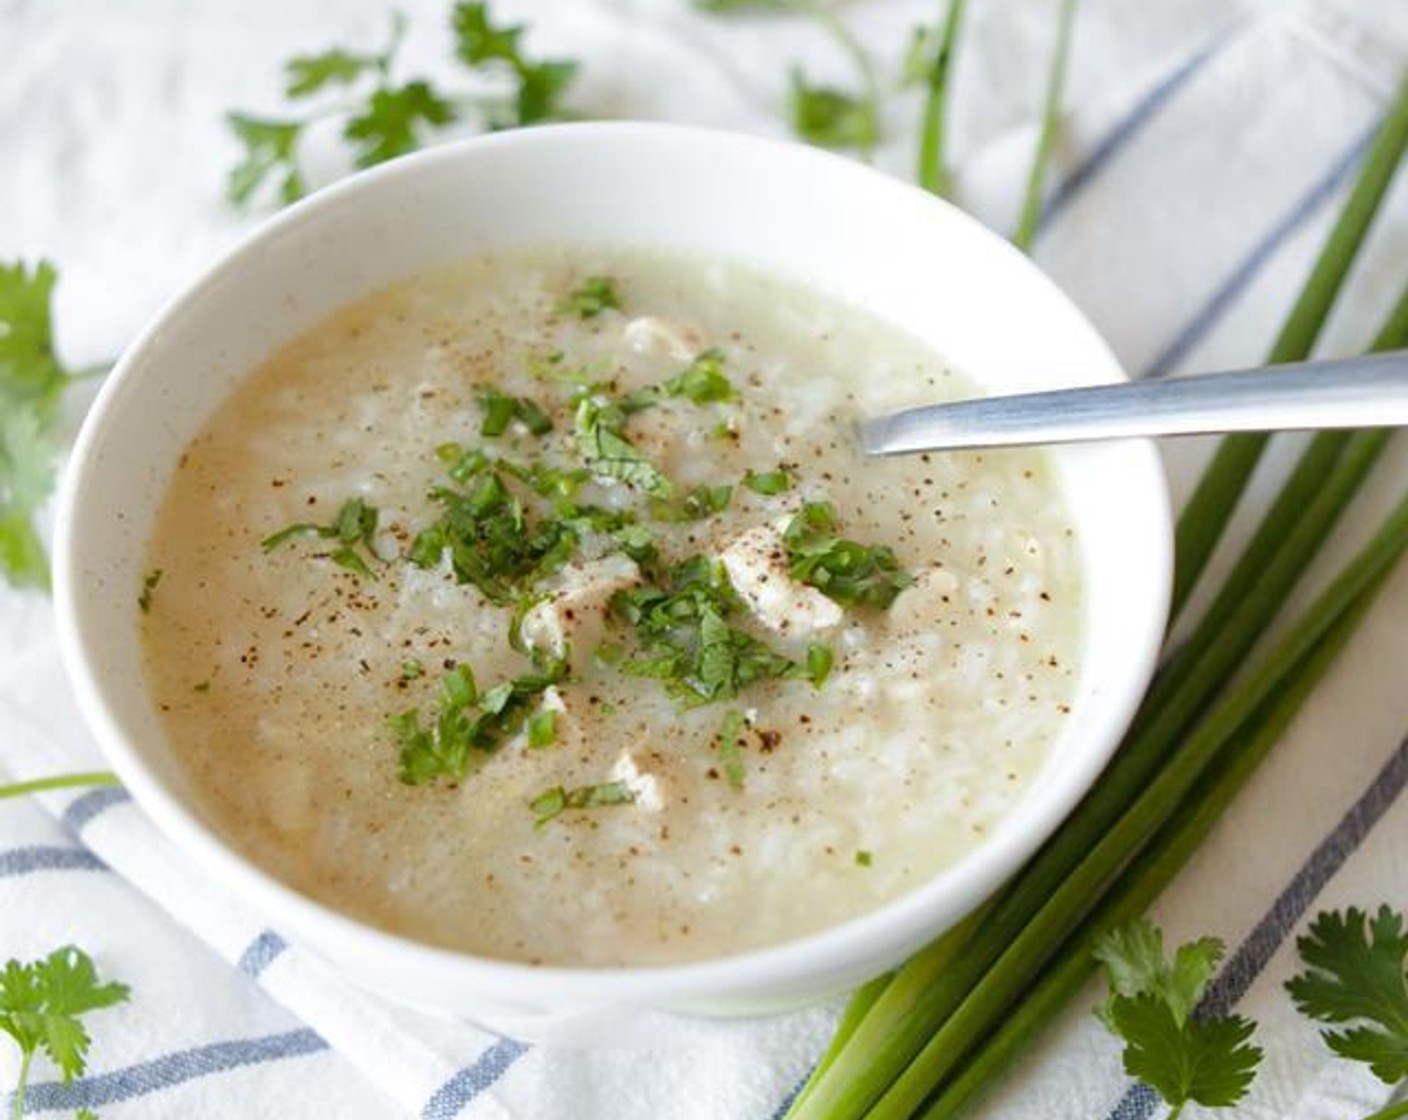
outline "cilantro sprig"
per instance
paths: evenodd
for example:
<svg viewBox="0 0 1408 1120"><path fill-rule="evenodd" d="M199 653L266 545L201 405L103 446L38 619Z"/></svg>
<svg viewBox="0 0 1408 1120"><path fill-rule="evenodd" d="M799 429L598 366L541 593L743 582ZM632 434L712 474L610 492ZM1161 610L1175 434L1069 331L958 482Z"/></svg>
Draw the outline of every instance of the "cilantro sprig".
<svg viewBox="0 0 1408 1120"><path fill-rule="evenodd" d="M1155 1090L1171 1108L1170 1120L1174 1120L1190 1101L1213 1109L1234 1105L1245 1096L1263 1055L1249 1040L1256 1026L1243 1016L1194 1016L1194 1011L1212 979L1224 949L1220 940L1206 937L1179 947L1171 961L1165 960L1161 932L1145 919L1139 919L1103 934L1093 952L1106 967L1111 994L1096 1015L1125 1045L1123 1060L1126 1072Z"/></svg>
<svg viewBox="0 0 1408 1120"><path fill-rule="evenodd" d="M782 536L789 556L789 569L793 577L816 588L836 602L849 607L861 606L888 607L901 590L913 582L913 577L901 568L892 550L886 545L866 545L837 535L838 520L835 510L828 502L806 503L787 525Z"/></svg>
<svg viewBox="0 0 1408 1120"><path fill-rule="evenodd" d="M1313 920L1306 935L1297 940L1297 948L1307 969L1285 985L1300 1012L1317 1021L1346 1028L1321 1032L1326 1044L1340 1056L1368 1064L1376 1076L1390 1085L1408 1079L1408 941L1403 916L1384 904L1372 917L1359 909L1323 912Z"/></svg>
<svg viewBox="0 0 1408 1120"><path fill-rule="evenodd" d="M0 1031L15 1041L22 1055L12 1114L17 1120L24 1115L26 1088L33 1057L42 1051L59 1069L65 1084L85 1072L91 1039L81 1018L90 1012L118 1005L129 998L130 990L125 984L101 981L91 957L72 945L53 951L43 958L26 963L11 958L0 972Z"/></svg>
<svg viewBox="0 0 1408 1120"><path fill-rule="evenodd" d="M228 200L242 208L268 195L287 205L308 192L300 153L309 128L322 119L341 118L341 132L357 167L369 167L417 149L430 137L476 113L482 125L495 129L526 125L563 116L562 100L577 70L577 63L564 60L532 61L524 53L520 43L525 27L495 25L485 3L457 3L451 14L455 58L469 71L493 80L505 93L472 99L464 92L443 90L422 76L397 81L395 74L407 23L400 13L395 14L383 48L367 52L338 47L292 58L285 64L283 90L285 100L301 105L318 98L323 102L304 114L265 116L236 111L228 113L225 121L243 148L243 157L231 170L227 184Z"/></svg>

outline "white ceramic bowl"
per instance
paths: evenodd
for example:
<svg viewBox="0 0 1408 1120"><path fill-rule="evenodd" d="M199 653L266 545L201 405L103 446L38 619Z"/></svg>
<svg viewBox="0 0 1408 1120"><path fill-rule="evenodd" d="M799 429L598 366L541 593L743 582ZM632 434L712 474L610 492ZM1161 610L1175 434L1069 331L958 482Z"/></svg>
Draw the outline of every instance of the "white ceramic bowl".
<svg viewBox="0 0 1408 1120"><path fill-rule="evenodd" d="M499 134L413 156L349 179L278 215L163 311L128 350L87 418L61 497L56 554L56 595L66 659L82 708L121 779L157 824L219 883L263 913L270 924L342 965L353 978L375 989L522 1033L620 1020L628 1009L712 1015L771 1012L837 993L893 965L961 917L1038 847L1094 780L1120 737L1150 676L1164 623L1171 564L1170 518L1163 477L1151 445L1140 442L1062 450L1056 458L1084 555L1088 586L1082 669L1074 715L1025 798L978 849L919 889L839 927L772 948L679 966L596 970L529 967L433 948L371 928L294 892L246 860L197 811L143 683L136 602L145 545L160 500L183 448L231 389L277 347L339 307L408 274L491 249L534 244L577 243L673 248L745 260L863 305L926 340L992 391L1013 391L1124 377L1108 348L1079 312L1022 254L943 201L855 163L800 146L674 126L615 123L560 126Z"/></svg>

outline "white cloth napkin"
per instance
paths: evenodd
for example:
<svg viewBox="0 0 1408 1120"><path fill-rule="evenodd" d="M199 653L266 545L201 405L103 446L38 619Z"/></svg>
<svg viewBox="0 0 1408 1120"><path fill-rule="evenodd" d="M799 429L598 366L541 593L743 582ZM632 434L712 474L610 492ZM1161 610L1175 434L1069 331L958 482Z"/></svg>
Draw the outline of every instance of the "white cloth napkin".
<svg viewBox="0 0 1408 1120"><path fill-rule="evenodd" d="M527 1046L366 995L215 886L117 790L98 790L0 804L0 960L77 942L134 990L130 1004L93 1015L90 1071L66 1087L40 1062L29 1108L39 1115L92 1107L106 1117L462 1117L770 1120L824 1045L834 1007L749 1023L671 1023L666 1046L583 1051ZM1155 373L1257 362L1312 259L1365 142L1408 58L1408 3L1375 1L1084 0L1050 205L1036 257L1091 315L1132 370ZM273 109L278 65L297 51L378 42L386 19L383 0L132 0L121 6L0 0L6 66L0 70L0 257L48 255L64 268L58 306L61 349L75 365L115 352L164 299L249 228L220 202L223 173L235 153L217 121L225 108ZM1322 906L1408 903L1407 694L1399 681L1408 658L1408 572L1396 579L1314 701L1154 914L1173 940L1215 932L1233 949L1218 996L1258 1019L1267 1063L1239 1117L1348 1120L1383 1104L1388 1091L1360 1067L1332 1058L1280 989L1295 967L1292 932ZM533 21L532 46L584 60L580 104L601 114L659 117L779 134L786 59L802 60L815 76L846 81L845 61L812 26L780 17L730 23L691 12L683 0L500 0L494 10ZM1045 0L993 0L971 6L954 94L960 202L998 229L1010 227L1030 147L1056 5ZM56 653L51 610L43 597L0 589L0 767L15 779L102 764L75 712ZM1117 1046L1089 1016L1092 988L984 1106L993 1118L1148 1118L1159 1110L1121 1074ZM1399 183L1324 342L1327 353L1360 347L1406 277L1408 183ZM911 25L943 9L929 0L856 0L842 11L893 73ZM1404 449L1396 448L1311 583L1322 581L1408 481ZM443 74L446 39L439 4L414 11L407 70ZM882 167L909 176L916 102L891 98ZM1170 472L1182 492L1206 449L1196 441L1169 449ZM1265 499L1283 452L1258 475L1251 504ZM12 1084L17 1056L0 1041L0 1085Z"/></svg>

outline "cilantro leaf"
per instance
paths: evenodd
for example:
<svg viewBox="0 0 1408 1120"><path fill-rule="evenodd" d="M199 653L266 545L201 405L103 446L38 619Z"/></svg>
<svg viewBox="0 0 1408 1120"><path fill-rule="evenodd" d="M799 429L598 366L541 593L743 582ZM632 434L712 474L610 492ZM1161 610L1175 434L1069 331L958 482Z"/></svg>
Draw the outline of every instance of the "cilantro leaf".
<svg viewBox="0 0 1408 1120"><path fill-rule="evenodd" d="M423 80L415 80L398 87L386 87L376 90L362 110L347 121L342 135L354 145L356 163L360 167L369 167L415 150L419 146L418 129L426 125L437 127L450 123L456 116L453 105Z"/></svg>
<svg viewBox="0 0 1408 1120"><path fill-rule="evenodd" d="M575 431L578 447L590 470L597 476L619 480L637 488L655 497L667 498L673 495L674 485L632 444L623 432L624 419L619 410L587 394L578 403L575 415Z"/></svg>
<svg viewBox="0 0 1408 1120"><path fill-rule="evenodd" d="M575 809L581 810L624 805L634 803L635 795L624 782L616 781L596 785L580 787L568 790L561 786L555 786L534 797L528 804L533 813L535 826L541 828L565 811Z"/></svg>
<svg viewBox="0 0 1408 1120"><path fill-rule="evenodd" d="M730 401L738 396L723 370L726 355L718 348L711 348L696 355L688 367L662 384L664 391L672 396L683 396L697 404Z"/></svg>
<svg viewBox="0 0 1408 1120"><path fill-rule="evenodd" d="M75 946L67 946L51 952L47 957L27 963L11 959L0 972L0 1030L16 1042L23 1057L21 1079L15 1090L16 1114L24 1112L25 1078L31 1057L41 1049L59 1069L65 1084L85 1071L90 1039L81 1017L93 1011L113 1006L126 1000L130 991L124 984L100 981L92 960Z"/></svg>
<svg viewBox="0 0 1408 1120"><path fill-rule="evenodd" d="M866 98L832 87L811 84L801 69L794 66L790 73L789 110L792 128L799 137L808 142L825 148L871 150L879 140L879 127L873 103Z"/></svg>
<svg viewBox="0 0 1408 1120"><path fill-rule="evenodd" d="M526 397L520 398L507 395L494 388L489 388L480 393L479 402L484 415L480 431L485 437L497 437L503 434L514 420L522 422L532 435L541 436L551 431L554 425L547 413L534 401Z"/></svg>
<svg viewBox="0 0 1408 1120"><path fill-rule="evenodd" d="M582 321L594 318L607 309L619 310L622 306L612 278L605 276L592 276L586 278L579 286L558 302L555 309L558 314L576 314Z"/></svg>
<svg viewBox="0 0 1408 1120"><path fill-rule="evenodd" d="M245 148L244 158L230 171L227 183L227 196L235 206L248 206L266 181L273 182L277 196L283 204L294 202L306 193L306 185L297 161L297 151L305 126L303 121L259 118L235 112L226 115L226 122Z"/></svg>
<svg viewBox="0 0 1408 1120"><path fill-rule="evenodd" d="M756 473L748 468L742 480L742 485L755 493L765 496L774 496L791 490L792 482L790 475L784 470Z"/></svg>
<svg viewBox="0 0 1408 1120"><path fill-rule="evenodd" d="M561 102L578 69L576 62L565 60L531 61L524 56L520 41L525 28L521 25L494 25L486 3L463 0L452 11L452 25L458 58L471 69L499 69L507 72L517 85L509 108L491 119L491 126L498 128L517 127L562 117Z"/></svg>
<svg viewBox="0 0 1408 1120"><path fill-rule="evenodd" d="M833 600L845 606L863 606L888 607L901 590L913 582L913 577L901 568L889 546L868 546L836 535L837 516L830 503L807 503L789 522L782 536L789 555L789 570L793 577L816 588Z"/></svg>
<svg viewBox="0 0 1408 1120"><path fill-rule="evenodd" d="M383 60L378 56L352 53L340 48L333 48L318 54L293 57L285 65L286 81L285 94L292 99L308 97L330 86L344 86L353 84L365 75L376 72Z"/></svg>
<svg viewBox="0 0 1408 1120"><path fill-rule="evenodd" d="M1125 1044L1123 1059L1126 1072L1155 1090L1177 1113L1190 1101L1212 1108L1234 1105L1247 1093L1263 1052L1248 1043L1256 1025L1242 1016L1193 1018L1193 1009L1206 990L1224 950L1220 941L1207 937L1180 947L1171 962L1164 960L1161 932L1146 920L1140 919L1102 935L1092 953L1105 965L1112 991L1097 1015Z"/></svg>
<svg viewBox="0 0 1408 1120"><path fill-rule="evenodd" d="M34 516L52 489L54 477L53 464L56 450L41 430L41 423L34 405L10 405L15 410L0 417L0 572L17 585L47 589L49 578L48 558L34 523Z"/></svg>
<svg viewBox="0 0 1408 1120"><path fill-rule="evenodd" d="M1339 1055L1369 1064L1377 1077L1391 1085L1408 1078L1408 941L1403 917L1384 904L1373 917L1355 908L1320 913L1296 945L1308 970L1291 979L1286 986L1300 1012L1322 1023L1355 1024L1351 1029L1322 1032L1326 1043Z"/></svg>

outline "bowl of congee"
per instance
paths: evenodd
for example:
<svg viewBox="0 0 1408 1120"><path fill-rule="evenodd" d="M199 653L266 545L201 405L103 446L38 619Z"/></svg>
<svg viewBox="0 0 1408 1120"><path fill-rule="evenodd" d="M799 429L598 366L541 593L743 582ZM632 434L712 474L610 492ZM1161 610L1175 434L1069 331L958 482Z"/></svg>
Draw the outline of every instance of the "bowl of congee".
<svg viewBox="0 0 1408 1120"><path fill-rule="evenodd" d="M763 1014L834 996L893 966L970 912L1042 845L1107 763L1147 683L1165 619L1171 555L1168 496L1148 442L864 458L856 421L914 404L1123 378L1115 358L1083 316L1022 254L943 201L858 164L796 145L672 126L620 123L542 127L435 149L356 176L280 213L166 308L125 354L82 430L60 504L55 586L67 664L83 711L119 776L151 818L207 875L278 930L375 991L521 1033L648 1012L706 1016Z"/></svg>

